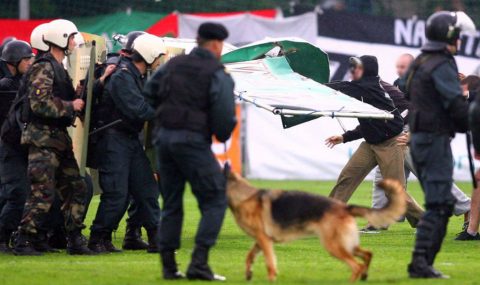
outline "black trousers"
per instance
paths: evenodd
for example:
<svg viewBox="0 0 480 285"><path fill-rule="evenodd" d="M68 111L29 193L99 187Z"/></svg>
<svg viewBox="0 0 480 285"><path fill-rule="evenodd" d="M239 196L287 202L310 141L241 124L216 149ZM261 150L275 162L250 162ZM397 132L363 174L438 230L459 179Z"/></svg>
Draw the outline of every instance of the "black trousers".
<svg viewBox="0 0 480 285"><path fill-rule="evenodd" d="M106 132L102 137L98 143L96 153L98 157L100 185L102 189L102 193L100 197L100 202L95 219L91 227L91 231L108 233L116 229L127 209L130 199L130 195L135 201L137 206L136 213L139 225L151 230L158 226L160 208L158 200L159 196L158 188L149 162L145 154L142 146L137 136L132 136L119 132Z"/></svg>
<svg viewBox="0 0 480 285"><path fill-rule="evenodd" d="M195 238L196 245L209 248L215 244L223 222L227 204L226 195L226 181L218 162L211 150L211 142L202 135L189 131L160 129L157 134L156 141L161 187L161 193L163 200L162 215L159 230L159 244L160 250L174 250L180 248L180 242L184 211L183 206L183 198L186 182L190 183L193 193L197 200L201 214L201 218Z"/></svg>
<svg viewBox="0 0 480 285"><path fill-rule="evenodd" d="M3 202L0 211L0 230L5 231L16 231L22 217L24 206L28 195L30 191L30 185L27 176L27 171L28 161L27 157L28 153L26 151L0 141L0 175L1 179L0 198Z"/></svg>
<svg viewBox="0 0 480 285"><path fill-rule="evenodd" d="M418 177L425 195L425 203L426 211L418 224L414 254L425 255L428 263L432 265L437 254L441 250L441 245L446 234L448 221L453 212L454 205L456 200L451 191L453 180L453 169L454 165L452 153L450 145L450 137L446 134L418 133L413 133L411 137L411 152L414 163L419 175Z"/></svg>

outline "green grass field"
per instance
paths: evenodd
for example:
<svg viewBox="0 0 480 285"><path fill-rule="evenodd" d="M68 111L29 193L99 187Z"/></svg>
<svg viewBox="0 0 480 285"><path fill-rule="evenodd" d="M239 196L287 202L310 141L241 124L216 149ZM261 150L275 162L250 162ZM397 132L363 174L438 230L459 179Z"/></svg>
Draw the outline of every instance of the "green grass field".
<svg viewBox="0 0 480 285"><path fill-rule="evenodd" d="M9 255L0 255L0 284L10 285L17 284L66 284L70 285L81 284L121 285L126 284L155 284L166 283L160 278L159 255L128 251L123 253L97 256L69 256L64 253L52 254L40 257L17 257ZM372 250L374 254L368 284L480 284L475 272L480 269L479 253L480 242L456 242L452 239L460 229L464 217L454 217L451 221L447 238L442 251L437 260L437 268L452 277L452 280L414 281L407 278L406 267L410 257L414 238L414 230L409 227L407 222L394 225L387 231L380 234L368 234L361 237L363 247ZM348 284L350 272L346 265L327 255L315 237L276 246L279 272L276 284ZM244 280L244 259L252 241L237 228L230 213L228 213L218 244L211 254L211 264L215 271L226 276L229 284L247 284ZM193 197L189 194L185 197L186 211L183 234L183 247L178 253L178 261L183 272L188 264L199 214ZM254 181L257 186L267 188L278 188L314 191L321 194L328 194L334 182ZM371 182L364 182L352 198L352 203L370 205ZM254 268L254 278L251 284L268 284L263 258L260 255ZM93 201L88 214L87 225L90 225L99 201L98 195ZM418 183L410 183L410 192L421 202L422 195ZM124 232L125 225L123 221L116 235L115 244L120 247ZM461 188L470 193L470 184L462 184ZM359 219L359 225L363 226L366 222ZM172 281L181 285L189 282Z"/></svg>

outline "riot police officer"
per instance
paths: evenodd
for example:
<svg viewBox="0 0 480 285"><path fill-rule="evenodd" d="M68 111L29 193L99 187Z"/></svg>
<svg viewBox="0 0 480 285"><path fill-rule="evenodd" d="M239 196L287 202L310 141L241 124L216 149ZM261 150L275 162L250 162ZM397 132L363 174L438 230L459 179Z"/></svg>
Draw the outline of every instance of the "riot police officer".
<svg viewBox="0 0 480 285"><path fill-rule="evenodd" d="M31 46L27 42L18 40L13 40L6 44L2 53L0 65L0 90L6 91L11 90L18 90L21 76L28 70L32 62L32 58L36 55L33 54Z"/></svg>
<svg viewBox="0 0 480 285"><path fill-rule="evenodd" d="M49 27L42 37L49 48L49 52L33 64L26 79L24 93L25 101L23 122L28 122L22 132L21 143L28 147L28 174L31 184L31 190L27 200L20 225L18 230L19 234L14 249L14 255L42 255L35 249L34 244L46 229L48 213L57 194L61 199L67 234L67 254L93 254L86 246L86 240L80 232L84 227L83 221L86 209L85 201L88 195L86 184L79 174L78 166L73 154L72 143L66 128L72 124L74 113L83 110L84 102L80 99L75 99L75 92L70 78L62 65L63 59L74 49L76 44L74 38L78 31L75 25L67 20L56 20L49 23Z"/></svg>
<svg viewBox="0 0 480 285"><path fill-rule="evenodd" d="M442 11L434 13L427 21L426 28L427 41L421 48L422 52L415 60L406 75L406 89L411 102L409 125L411 129L411 153L425 197L426 211L418 225L415 245L412 260L408 267L409 277L414 278L442 278L446 276L432 268L435 258L440 249L447 230L447 225L456 201L451 192L453 180L453 160L450 141L456 132L466 132L468 128L468 104L462 95L462 91L458 77L457 65L453 56L460 44L460 32L465 31L476 31L472 20L464 12L450 12Z"/></svg>
<svg viewBox="0 0 480 285"><path fill-rule="evenodd" d="M118 225L126 210L130 194L138 204L138 214L141 219L141 225L147 229L148 238L152 248L156 248L156 230L159 218L158 188L148 159L139 140L139 135L145 122L154 117L154 110L145 101L141 92L147 71L154 70L160 63L160 57L165 54L165 49L162 39L147 33L136 38L133 44L133 53L131 57L123 57L117 68L111 77L106 83L103 96L103 109L97 111L106 116L101 120L106 123L119 122L103 131L97 144L96 154L98 161L99 178L102 191L100 202L95 219L91 227L91 234L89 242L90 249L97 252L105 252L104 241Z"/></svg>
<svg viewBox="0 0 480 285"><path fill-rule="evenodd" d="M199 27L197 41L199 46L192 50L190 54L174 57L161 69L152 76L145 89L146 96L157 109L155 143L157 147L158 164L163 202L162 215L159 231L159 245L163 270L163 278L168 279L177 279L185 277L178 270L175 258L175 250L180 249L180 239L183 217L183 195L186 181L188 181L198 202L202 217L197 231L192 259L187 271L188 279L213 280L226 280L223 276L214 275L208 264L208 252L215 243L223 221L227 203L225 193L226 181L221 169L211 149L212 135L216 136L218 140L224 142L229 138L236 123L233 89L234 83L230 75L225 72L224 67L219 61L223 46L223 40L228 37L228 32L222 24L204 23Z"/></svg>
<svg viewBox="0 0 480 285"><path fill-rule="evenodd" d="M19 140L12 144L4 140L3 130L0 142L0 183L1 187L0 197L4 203L0 208L0 252L10 252L9 243L12 234L16 229L20 221L29 187L26 170L27 170L27 155L24 149L19 144ZM29 44L23 41L13 40L6 45L1 57L2 61L0 64L10 73L0 80L0 90L10 92L9 96L13 99L20 83L21 76L30 68L31 59L34 55ZM3 100L6 94L0 93L2 105L6 107L2 111L9 109L12 101ZM3 124L4 119L2 118L0 125ZM8 112L2 112L2 116Z"/></svg>

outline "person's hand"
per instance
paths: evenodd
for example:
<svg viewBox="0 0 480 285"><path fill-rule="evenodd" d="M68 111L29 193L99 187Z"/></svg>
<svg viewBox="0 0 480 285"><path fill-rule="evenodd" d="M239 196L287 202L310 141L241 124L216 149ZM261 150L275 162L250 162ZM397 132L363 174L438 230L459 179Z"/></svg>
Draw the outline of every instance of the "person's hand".
<svg viewBox="0 0 480 285"><path fill-rule="evenodd" d="M72 103L74 111L79 112L83 110L85 104L83 100L81 99L75 99Z"/></svg>
<svg viewBox="0 0 480 285"><path fill-rule="evenodd" d="M108 64L106 68L104 74L100 77L100 81L103 83L107 77L111 75L114 71L116 69L116 65L114 64Z"/></svg>
<svg viewBox="0 0 480 285"><path fill-rule="evenodd" d="M397 137L396 141L398 146L404 146L408 145L410 138L410 133L408 132L404 133L401 134L401 135Z"/></svg>
<svg viewBox="0 0 480 285"><path fill-rule="evenodd" d="M325 142L326 146L330 148L332 148L336 145L342 143L343 143L343 136L339 135L335 136L332 136L326 139Z"/></svg>

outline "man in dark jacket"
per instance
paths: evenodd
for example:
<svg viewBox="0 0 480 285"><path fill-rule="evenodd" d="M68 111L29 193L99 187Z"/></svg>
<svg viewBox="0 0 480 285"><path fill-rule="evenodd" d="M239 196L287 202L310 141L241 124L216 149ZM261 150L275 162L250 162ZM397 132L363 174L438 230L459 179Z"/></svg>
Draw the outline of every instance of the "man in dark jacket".
<svg viewBox="0 0 480 285"><path fill-rule="evenodd" d="M394 86L399 88L402 92L405 92L402 85L401 87L400 84L401 79L405 74L408 70L411 64L414 61L414 57L410 54L406 53L399 56L396 62L396 70L398 77L394 82L393 84Z"/></svg>
<svg viewBox="0 0 480 285"><path fill-rule="evenodd" d="M223 46L223 40L228 37L228 32L223 25L211 23L204 23L198 28L198 47L192 50L190 54L178 56L170 60L165 67L156 72L146 86L145 92L150 101L157 109L155 143L157 147L162 196L164 202L159 233L159 242L164 279L183 279L183 275L178 271L174 251L180 248L180 240L183 217L183 195L186 182L190 183L193 193L197 199L202 216L195 240L195 247L187 273L188 279L213 280L226 280L223 276L214 275L208 264L208 252L215 243L222 225L227 204L226 197L226 179L211 149L212 135L222 142L227 141L236 124L234 96L233 91L234 83L230 75L225 72L224 67L219 61Z"/></svg>
<svg viewBox="0 0 480 285"><path fill-rule="evenodd" d="M397 180L405 187L405 175L404 168L405 146L398 145L396 138L402 134L404 123L400 113L393 103L391 99L380 84L380 79L378 75L378 63L375 56L363 56L359 58L351 58L354 63L353 78L352 82L337 82L326 84L330 87L382 110L386 110L394 115L394 119L390 120L358 119L360 126L339 136L332 136L326 140L327 146L332 147L340 143L344 143L362 138L365 139L351 158L340 174L336 184L329 196L347 202L355 190L373 168L378 165L383 177ZM408 197L408 203L407 214L413 219L419 219L423 212L413 198Z"/></svg>

